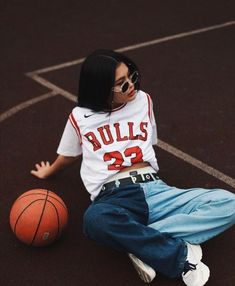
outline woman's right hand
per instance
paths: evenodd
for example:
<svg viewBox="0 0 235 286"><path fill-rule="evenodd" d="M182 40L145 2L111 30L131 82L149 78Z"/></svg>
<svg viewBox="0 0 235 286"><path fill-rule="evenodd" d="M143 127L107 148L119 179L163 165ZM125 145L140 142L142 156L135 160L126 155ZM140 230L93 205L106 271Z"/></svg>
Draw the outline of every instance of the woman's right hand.
<svg viewBox="0 0 235 286"><path fill-rule="evenodd" d="M36 164L35 166L36 170L31 170L31 174L41 179L45 179L51 176L56 174L59 171L70 165L74 162L80 157L78 156L74 157L70 157L61 155L58 155L55 161L51 164L47 161L46 162L42 161L40 164Z"/></svg>
<svg viewBox="0 0 235 286"><path fill-rule="evenodd" d="M45 179L49 177L51 172L51 166L49 162L47 160L46 162L42 161L40 164L36 164L35 167L36 170L31 170L30 173L36 177L41 179Z"/></svg>

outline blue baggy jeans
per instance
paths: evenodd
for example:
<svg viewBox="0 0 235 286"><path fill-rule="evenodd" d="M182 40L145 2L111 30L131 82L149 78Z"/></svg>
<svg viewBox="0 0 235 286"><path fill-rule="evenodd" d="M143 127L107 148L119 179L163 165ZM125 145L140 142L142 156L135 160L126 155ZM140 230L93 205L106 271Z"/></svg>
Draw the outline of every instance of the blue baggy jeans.
<svg viewBox="0 0 235 286"><path fill-rule="evenodd" d="M102 192L89 207L84 215L84 233L90 238L103 245L109 246L117 250L133 254L158 272L169 277L179 277L183 271L187 256L187 252L186 241L193 244L199 244L217 235L233 225L235 222L235 194L221 189L204 189L200 188L188 189L181 189L169 186L160 179L156 181L129 185L119 188L114 188L106 192Z"/></svg>

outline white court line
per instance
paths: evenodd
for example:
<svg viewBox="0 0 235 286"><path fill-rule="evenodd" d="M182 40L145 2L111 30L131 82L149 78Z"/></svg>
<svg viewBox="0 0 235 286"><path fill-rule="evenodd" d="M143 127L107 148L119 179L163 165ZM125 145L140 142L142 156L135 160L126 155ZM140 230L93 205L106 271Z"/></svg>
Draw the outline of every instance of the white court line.
<svg viewBox="0 0 235 286"><path fill-rule="evenodd" d="M42 85L52 90L58 94L59 94L72 101L76 102L76 96L65 90L52 83L44 78L40 76L35 74L29 77L31 78Z"/></svg>
<svg viewBox="0 0 235 286"><path fill-rule="evenodd" d="M150 41L147 42L134 45L118 49L117 51L122 52L124 52L141 48L169 41L173 40L190 36L203 33L214 30L223 28L229 26L234 25L235 23L235 21L232 21L228 22L220 24L207 27L182 33L176 34L177 35L168 36Z"/></svg>
<svg viewBox="0 0 235 286"><path fill-rule="evenodd" d="M141 48L161 43L173 40L190 36L203 33L214 30L219 29L230 26L235 25L235 21L230 21L228 22L227 22L199 29L193 30L186 32L160 38L159 38L141 43L117 49L115 50L119 52L124 52ZM27 74L30 78L32 75L45 73L48 72L53 71L67 67L74 66L72 65L77 65L83 62L85 58L81 58L79 59L52 66L40 69L27 73Z"/></svg>
<svg viewBox="0 0 235 286"><path fill-rule="evenodd" d="M30 77L36 74L40 74L61 69L75 65L81 64L85 59L86 58L82 58L78 59L71 61L56 65L40 69L30 72L26 73L26 75Z"/></svg>
<svg viewBox="0 0 235 286"><path fill-rule="evenodd" d="M47 93L29 100L23 102L17 105L1 114L0 115L0 122L2 122L7 119L14 115L20 111L29 107L30 106L54 96L58 94L57 92L53 90L53 91Z"/></svg>
<svg viewBox="0 0 235 286"><path fill-rule="evenodd" d="M158 140L158 142L157 146L166 151L183 160L207 173L233 187L234 189L235 187L235 179L232 178L219 171L216 169L189 155L176 148L161 140Z"/></svg>

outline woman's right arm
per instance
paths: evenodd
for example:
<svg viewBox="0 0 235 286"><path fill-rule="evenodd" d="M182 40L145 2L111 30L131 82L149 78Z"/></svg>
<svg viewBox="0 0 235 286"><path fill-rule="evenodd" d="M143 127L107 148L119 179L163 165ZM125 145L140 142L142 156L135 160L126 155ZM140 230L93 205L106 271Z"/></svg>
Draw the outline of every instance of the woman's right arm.
<svg viewBox="0 0 235 286"><path fill-rule="evenodd" d="M55 161L51 164L47 161L46 162L42 161L40 164L36 164L35 167L36 170L31 170L31 174L41 179L45 179L55 174L59 171L70 165L74 162L79 158L79 156L75 157L70 157L59 155L58 156Z"/></svg>

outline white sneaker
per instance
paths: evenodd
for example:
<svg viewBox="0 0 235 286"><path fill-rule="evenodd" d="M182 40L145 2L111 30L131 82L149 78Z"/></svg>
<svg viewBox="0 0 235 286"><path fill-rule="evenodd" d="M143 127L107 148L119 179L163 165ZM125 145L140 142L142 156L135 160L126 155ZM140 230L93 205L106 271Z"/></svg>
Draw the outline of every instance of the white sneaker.
<svg viewBox="0 0 235 286"><path fill-rule="evenodd" d="M200 246L198 245L194 245L187 243L188 254L187 255L187 260L185 266L184 272L182 274L182 278L184 282L187 286L201 286L205 285L208 280L210 275L210 271L208 267L204 263L200 261L202 257L202 251Z"/></svg>
<svg viewBox="0 0 235 286"><path fill-rule="evenodd" d="M202 262L201 261L197 263L199 264L191 264L191 269L189 270L184 274L183 272L182 277L182 278L184 282L187 286L201 286L205 285L208 280L210 275L210 271L208 267Z"/></svg>
<svg viewBox="0 0 235 286"><path fill-rule="evenodd" d="M143 262L135 256L133 254L129 253L128 255L133 265L137 271L140 277L145 283L149 283L155 278L156 274L155 270L151 267Z"/></svg>
<svg viewBox="0 0 235 286"><path fill-rule="evenodd" d="M191 244L187 242L186 241L187 251L188 249L187 257L187 261L191 262L189 263L193 263L195 264L199 262L200 260L201 262L202 256L202 250L200 245L197 245Z"/></svg>

